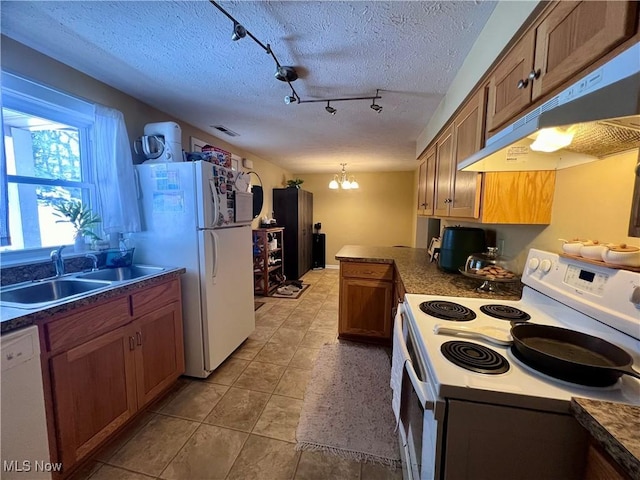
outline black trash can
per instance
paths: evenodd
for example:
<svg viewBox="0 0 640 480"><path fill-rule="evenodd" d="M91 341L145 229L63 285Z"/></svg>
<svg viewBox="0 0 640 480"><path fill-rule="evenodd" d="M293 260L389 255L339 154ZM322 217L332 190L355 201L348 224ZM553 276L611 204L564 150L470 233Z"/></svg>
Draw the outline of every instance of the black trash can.
<svg viewBox="0 0 640 480"><path fill-rule="evenodd" d="M312 255L312 269L322 269L326 267L325 259L326 253L326 234L315 233L313 234Z"/></svg>

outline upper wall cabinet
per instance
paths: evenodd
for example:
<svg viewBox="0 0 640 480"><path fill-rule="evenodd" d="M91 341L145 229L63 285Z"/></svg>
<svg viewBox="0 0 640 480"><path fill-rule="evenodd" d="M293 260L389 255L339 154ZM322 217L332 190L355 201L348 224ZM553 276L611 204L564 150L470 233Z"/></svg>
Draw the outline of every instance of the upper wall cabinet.
<svg viewBox="0 0 640 480"><path fill-rule="evenodd" d="M509 172L490 172L482 174L475 172L463 172L456 169L457 164L480 149L483 145L485 89L480 89L460 111L421 159L418 174L418 214L472 220L484 223L507 224L549 224L551 220L552 203L555 184L555 171Z"/></svg>
<svg viewBox="0 0 640 480"><path fill-rule="evenodd" d="M494 132L530 105L568 80L574 81L576 76L584 69L605 55L613 48L635 33L638 2L584 1L562 1L555 4L534 27L527 31L497 66L489 78L489 89L487 131Z"/></svg>

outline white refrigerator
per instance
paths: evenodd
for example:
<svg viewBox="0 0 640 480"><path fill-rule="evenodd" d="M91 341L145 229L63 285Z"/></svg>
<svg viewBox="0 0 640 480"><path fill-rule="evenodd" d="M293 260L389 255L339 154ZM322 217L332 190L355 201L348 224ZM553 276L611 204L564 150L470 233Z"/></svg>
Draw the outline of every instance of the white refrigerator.
<svg viewBox="0 0 640 480"><path fill-rule="evenodd" d="M255 327L253 292L252 241L251 222L253 218L252 194L246 192L249 188L248 176L225 167L204 161L136 165L139 188L139 203L143 220L142 231L133 235L136 263L187 268L181 282L182 290L186 375L205 378L217 367L251 334Z"/></svg>

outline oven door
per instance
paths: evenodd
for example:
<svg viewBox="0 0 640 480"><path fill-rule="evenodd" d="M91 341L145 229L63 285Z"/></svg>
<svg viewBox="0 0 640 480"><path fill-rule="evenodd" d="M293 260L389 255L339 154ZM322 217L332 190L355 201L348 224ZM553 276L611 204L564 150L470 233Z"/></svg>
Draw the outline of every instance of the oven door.
<svg viewBox="0 0 640 480"><path fill-rule="evenodd" d="M401 439L404 443L404 452L407 462L408 478L412 480L434 479L438 470L437 454L440 450L437 445L439 427L435 412L436 398L428 380L426 367L417 349L415 333L409 324L405 325L404 305L400 304L395 318L394 333L398 337L394 343L394 348L401 348L404 366L402 373L400 408L400 427L402 431Z"/></svg>

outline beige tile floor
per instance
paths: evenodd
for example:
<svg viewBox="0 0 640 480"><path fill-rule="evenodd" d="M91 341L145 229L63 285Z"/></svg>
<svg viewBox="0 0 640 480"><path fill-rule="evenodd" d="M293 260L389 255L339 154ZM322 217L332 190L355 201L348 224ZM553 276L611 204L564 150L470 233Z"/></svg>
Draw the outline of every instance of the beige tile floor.
<svg viewBox="0 0 640 480"><path fill-rule="evenodd" d="M182 377L172 392L155 404L122 434L98 453L73 479L108 480L181 479L260 480L401 480L401 471L350 461L334 456L311 452L299 452L294 449L296 430L303 402L305 388L320 347L327 342L336 341L338 321L338 270L328 269L308 272L302 280L311 285L299 299L256 298L266 303L256 311L256 330L206 381Z"/></svg>

